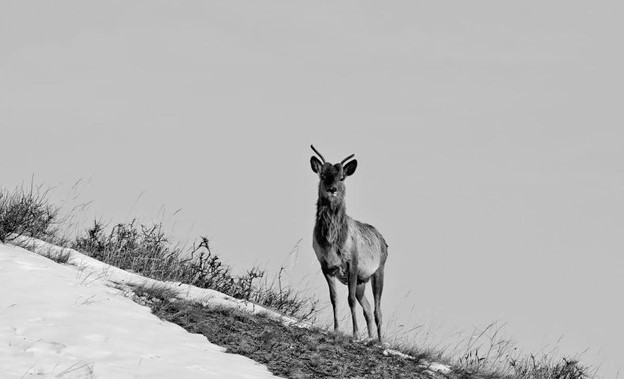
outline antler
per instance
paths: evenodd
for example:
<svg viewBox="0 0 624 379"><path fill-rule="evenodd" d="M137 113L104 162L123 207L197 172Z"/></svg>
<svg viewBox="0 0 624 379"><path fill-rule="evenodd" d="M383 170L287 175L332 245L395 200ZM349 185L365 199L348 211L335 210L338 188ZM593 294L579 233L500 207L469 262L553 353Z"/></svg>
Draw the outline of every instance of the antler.
<svg viewBox="0 0 624 379"><path fill-rule="evenodd" d="M343 164L347 161L354 157L354 154L351 154L351 155L347 157L341 161L341 164Z"/></svg>
<svg viewBox="0 0 624 379"><path fill-rule="evenodd" d="M323 163L325 163L326 162L324 158L316 149L312 144L311 146L312 150L319 156Z"/></svg>

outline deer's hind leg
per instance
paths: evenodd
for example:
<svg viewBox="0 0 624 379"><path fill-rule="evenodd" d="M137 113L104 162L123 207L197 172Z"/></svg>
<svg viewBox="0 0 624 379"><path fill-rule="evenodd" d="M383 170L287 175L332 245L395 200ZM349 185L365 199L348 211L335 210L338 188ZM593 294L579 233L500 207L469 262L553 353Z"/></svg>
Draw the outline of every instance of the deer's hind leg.
<svg viewBox="0 0 624 379"><path fill-rule="evenodd" d="M372 281L371 279L373 293L375 310L374 309L375 322L377 326L378 338L380 343L382 339L381 325L382 325L381 298L383 290L384 280L384 266L382 265L372 276Z"/></svg>
<svg viewBox="0 0 624 379"><path fill-rule="evenodd" d="M374 336L375 331L373 323L373 316L371 311L371 307L365 295L365 287L366 283L357 284L356 291L356 297L363 309L364 317L366 321L368 330L369 337L372 339Z"/></svg>

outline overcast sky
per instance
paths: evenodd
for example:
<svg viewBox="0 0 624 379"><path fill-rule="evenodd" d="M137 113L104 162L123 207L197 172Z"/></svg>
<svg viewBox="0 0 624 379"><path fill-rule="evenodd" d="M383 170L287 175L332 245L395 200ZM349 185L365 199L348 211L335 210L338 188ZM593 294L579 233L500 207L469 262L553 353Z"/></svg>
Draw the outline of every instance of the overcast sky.
<svg viewBox="0 0 624 379"><path fill-rule="evenodd" d="M208 235L216 251L240 271L257 264L273 270L288 262L288 252L302 238L291 274L327 302L327 290L312 248L317 179L309 165L311 142L332 162L355 152L359 164L356 174L347 180L347 210L352 217L376 225L390 244L383 305L389 329L418 325L442 335L483 326L495 320L508 323L505 330L530 352L550 347L562 336L558 349L571 355L585 350L586 361L601 363L607 373L622 372L624 207L623 44L622 5L616 2L457 1L433 2L309 1L241 1L0 2L0 176L5 189L31 180L55 187L52 197L67 202L93 201L82 218L100 217L115 223L138 216L147 221L165 217L183 240ZM345 290L341 294L341 307L347 309Z"/></svg>

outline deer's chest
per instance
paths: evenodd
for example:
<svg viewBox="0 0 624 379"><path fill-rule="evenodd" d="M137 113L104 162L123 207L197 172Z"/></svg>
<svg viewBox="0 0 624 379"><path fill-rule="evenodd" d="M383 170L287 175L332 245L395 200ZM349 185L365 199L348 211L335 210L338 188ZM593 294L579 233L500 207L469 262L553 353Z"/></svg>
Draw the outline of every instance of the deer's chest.
<svg viewBox="0 0 624 379"><path fill-rule="evenodd" d="M323 244L315 237L313 240L313 247L318 260L322 266L329 269L334 268L340 268L340 272L344 272L346 278L346 271L347 263L353 261L353 245L350 239L348 239L341 244L343 245L331 244Z"/></svg>

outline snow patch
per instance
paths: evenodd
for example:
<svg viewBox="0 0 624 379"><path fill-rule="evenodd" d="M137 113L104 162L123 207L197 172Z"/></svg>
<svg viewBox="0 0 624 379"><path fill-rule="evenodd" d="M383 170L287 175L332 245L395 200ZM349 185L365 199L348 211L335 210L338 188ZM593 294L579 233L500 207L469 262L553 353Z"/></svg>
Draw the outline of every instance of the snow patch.
<svg viewBox="0 0 624 379"><path fill-rule="evenodd" d="M161 321L146 307L138 305L110 286L112 282L143 284L153 281L109 266L70 249L72 265L61 265L19 247L0 245L0 283L2 283L0 301L0 370L3 378L53 377L74 378L274 378L266 367L239 355L225 353L223 348L211 343L202 335L188 333L179 326ZM209 303L232 304L258 312L257 307L217 293L213 293L177 283L168 283L190 299L201 299ZM23 239L21 243L30 243L35 250L61 249L40 241Z"/></svg>

